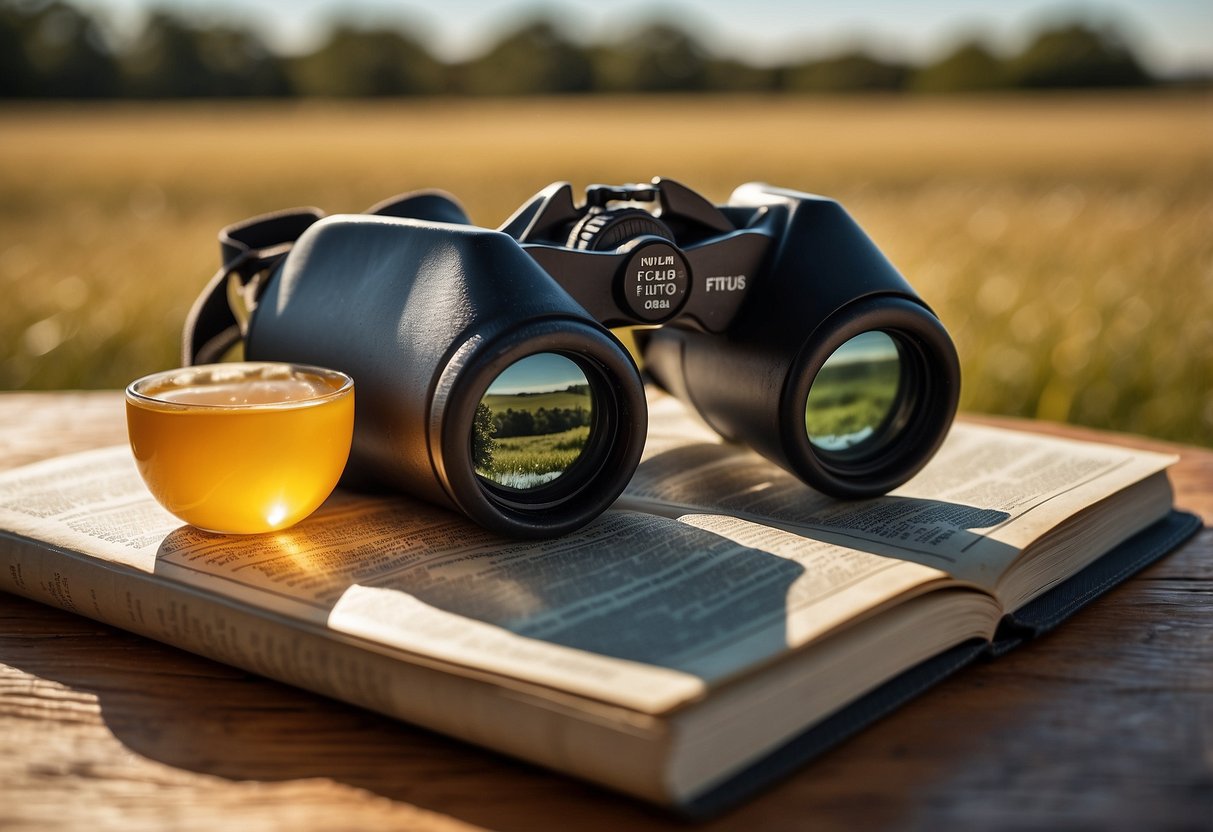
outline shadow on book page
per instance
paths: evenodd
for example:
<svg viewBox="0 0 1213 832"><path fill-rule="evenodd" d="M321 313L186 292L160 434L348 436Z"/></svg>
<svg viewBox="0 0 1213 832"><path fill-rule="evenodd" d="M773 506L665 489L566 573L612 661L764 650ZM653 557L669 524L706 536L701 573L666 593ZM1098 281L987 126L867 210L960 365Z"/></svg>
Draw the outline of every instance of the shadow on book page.
<svg viewBox="0 0 1213 832"><path fill-rule="evenodd" d="M1000 507L975 505L942 499L894 494L860 501L840 501L809 488L796 478L740 445L707 443L681 446L649 457L641 464L621 504L688 520L697 514L722 515L785 530L799 536L896 559L911 561L943 570L956 579L992 588L1021 550L988 535L1013 515Z"/></svg>
<svg viewBox="0 0 1213 832"><path fill-rule="evenodd" d="M1017 552L977 531L1004 521L1006 512L915 497L888 497L877 503L845 504L823 497L759 458L728 445L696 443L646 459L621 505L576 534L547 541L506 541L442 509L412 500L338 493L316 514L290 530L254 538L217 537L183 526L164 538L156 553L156 573L386 647L466 667L520 678L649 712L661 712L702 696L707 689L963 572L964 558L952 553L981 540L983 560L999 571ZM711 512L665 512L670 505L715 506Z"/></svg>
<svg viewBox="0 0 1213 832"><path fill-rule="evenodd" d="M162 540L157 557L157 573L373 641L386 646L620 701L621 691L637 689L635 707L661 709L701 694L709 683L788 650L789 598L795 603L805 566L795 560L743 545L711 531L666 518L633 512L611 512L578 534L553 540L518 542L497 538L449 512L410 500L369 498L340 494L314 516L287 531L253 538L223 537L182 526Z"/></svg>

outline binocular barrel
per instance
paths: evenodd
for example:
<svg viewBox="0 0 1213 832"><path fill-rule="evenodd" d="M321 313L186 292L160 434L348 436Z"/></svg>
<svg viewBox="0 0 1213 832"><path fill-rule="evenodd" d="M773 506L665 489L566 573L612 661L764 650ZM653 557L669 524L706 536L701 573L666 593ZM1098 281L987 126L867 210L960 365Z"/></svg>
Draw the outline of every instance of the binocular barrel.
<svg viewBox="0 0 1213 832"><path fill-rule="evenodd" d="M358 399L347 482L388 485L460 511L487 528L516 537L554 536L575 529L599 515L622 491L638 463L647 429L647 410L638 370L618 341L553 284L549 276L506 235L478 228L361 216L355 224L332 218L315 223L300 239L262 296L246 337L246 354L257 360L288 360L341 368L355 379ZM543 407L543 417L576 424L579 434L564 452L573 458L565 471L537 471L529 482L493 477L494 429L485 423L483 403L497 379L509 381L513 367L514 386L497 394L498 400L526 405L531 392L564 406ZM537 446L544 436L531 424L530 437Z"/></svg>
<svg viewBox="0 0 1213 832"><path fill-rule="evenodd" d="M843 498L863 498L881 495L907 481L927 463L945 438L959 402L960 374L957 353L943 325L843 208L835 201L758 185L746 185L734 192L729 205L788 211L782 239L724 336L671 327L644 333L642 344L645 367L660 384L692 407L722 436L744 443L819 490Z"/></svg>

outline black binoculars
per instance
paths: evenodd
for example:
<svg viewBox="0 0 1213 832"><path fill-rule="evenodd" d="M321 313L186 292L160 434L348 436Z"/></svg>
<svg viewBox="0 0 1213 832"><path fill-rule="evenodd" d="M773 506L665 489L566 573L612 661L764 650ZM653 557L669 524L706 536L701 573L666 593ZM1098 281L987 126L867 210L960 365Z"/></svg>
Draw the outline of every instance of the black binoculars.
<svg viewBox="0 0 1213 832"><path fill-rule="evenodd" d="M590 186L579 204L569 183L554 183L531 198L496 231L473 226L458 202L438 191L417 192L382 203L365 214L328 216L311 208L263 216L225 228L220 236L224 264L192 308L183 336L186 363L216 361L241 339L248 359L285 361L336 368L354 377L358 412L345 482L384 484L460 511L485 527L512 536L545 537L566 533L594 519L621 494L639 463L647 431L647 409L641 374L629 353L607 327L634 327L645 370L726 438L745 444L822 492L846 499L881 495L915 475L940 446L958 406L959 368L955 347L939 320L840 205L829 199L755 183L740 186L722 207L667 178L644 185Z"/></svg>

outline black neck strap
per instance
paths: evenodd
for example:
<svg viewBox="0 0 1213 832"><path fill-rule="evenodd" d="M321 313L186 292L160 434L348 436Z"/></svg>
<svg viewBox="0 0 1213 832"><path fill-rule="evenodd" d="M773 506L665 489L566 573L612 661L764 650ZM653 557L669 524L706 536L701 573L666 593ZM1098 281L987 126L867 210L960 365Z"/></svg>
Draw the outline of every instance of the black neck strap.
<svg viewBox="0 0 1213 832"><path fill-rule="evenodd" d="M224 228L219 235L222 266L211 279L190 310L183 331L183 361L186 365L218 362L243 337L247 319L241 320L236 315L234 300L253 300L245 294L251 289L254 294L258 284L255 278L264 273L280 260L304 231L325 215L318 208L303 208L259 216Z"/></svg>

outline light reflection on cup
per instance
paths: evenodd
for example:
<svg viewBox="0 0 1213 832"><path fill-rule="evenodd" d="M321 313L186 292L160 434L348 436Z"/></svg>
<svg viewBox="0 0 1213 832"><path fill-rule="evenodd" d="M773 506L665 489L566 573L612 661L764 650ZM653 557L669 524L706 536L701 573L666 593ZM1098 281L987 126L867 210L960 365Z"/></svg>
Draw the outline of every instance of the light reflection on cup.
<svg viewBox="0 0 1213 832"><path fill-rule="evenodd" d="M152 494L171 514L203 530L220 533L251 534L284 529L307 517L328 497L339 479L348 457L353 431L354 400L352 379L340 372L308 366L260 362L243 362L183 368L147 376L131 383L125 392L129 439L139 471Z"/></svg>

